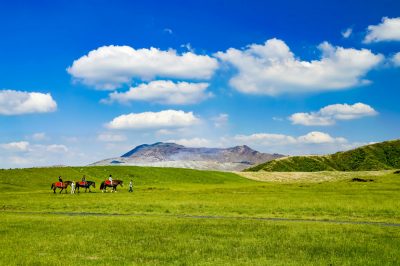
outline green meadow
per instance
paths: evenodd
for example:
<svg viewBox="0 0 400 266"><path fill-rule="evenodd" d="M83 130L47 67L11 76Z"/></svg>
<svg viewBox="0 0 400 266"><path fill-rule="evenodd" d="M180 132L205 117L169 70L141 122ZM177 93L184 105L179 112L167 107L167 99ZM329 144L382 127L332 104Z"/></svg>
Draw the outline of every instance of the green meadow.
<svg viewBox="0 0 400 266"><path fill-rule="evenodd" d="M247 179L234 173L230 173L167 168L117 167L73 167L0 170L0 264L8 265L172 265L398 265L400 260L400 175L390 171L351 173L323 181L302 179L292 182L290 176L285 180L263 182ZM78 180L84 175L90 180L97 181L92 193L69 194L54 194L50 187L60 174L64 180ZM116 179L124 179L124 186L115 193L103 193L99 190L100 184L110 173ZM128 194L128 182L133 178L134 192ZM374 180L370 182L352 182L353 177Z"/></svg>

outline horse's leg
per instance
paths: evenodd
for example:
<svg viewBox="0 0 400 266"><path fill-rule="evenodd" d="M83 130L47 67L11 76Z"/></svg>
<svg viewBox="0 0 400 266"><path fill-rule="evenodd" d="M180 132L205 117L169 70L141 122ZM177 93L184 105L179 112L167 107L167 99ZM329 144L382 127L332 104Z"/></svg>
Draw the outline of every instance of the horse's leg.
<svg viewBox="0 0 400 266"><path fill-rule="evenodd" d="M63 188L60 188L60 192L59 193L61 194L63 190Z"/></svg>

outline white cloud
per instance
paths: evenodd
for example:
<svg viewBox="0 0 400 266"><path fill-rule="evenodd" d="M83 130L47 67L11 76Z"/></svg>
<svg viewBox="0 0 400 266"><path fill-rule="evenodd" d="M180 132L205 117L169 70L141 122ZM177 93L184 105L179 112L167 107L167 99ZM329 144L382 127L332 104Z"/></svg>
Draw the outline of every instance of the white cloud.
<svg viewBox="0 0 400 266"><path fill-rule="evenodd" d="M47 138L46 134L43 132L39 132L41 133L37 133L33 134L31 138L36 141L40 141L48 139Z"/></svg>
<svg viewBox="0 0 400 266"><path fill-rule="evenodd" d="M188 147L208 147L211 145L210 141L204 138L195 138L187 139L183 138L183 139L172 140L168 140L164 142L170 142L182 145Z"/></svg>
<svg viewBox="0 0 400 266"><path fill-rule="evenodd" d="M322 132L314 131L307 134L297 137L281 134L258 133L249 135L236 135L233 139L242 143L249 143L258 144L266 146L292 145L295 144L313 144L336 143L347 143L346 139L341 137L337 138L332 137L328 134Z"/></svg>
<svg viewBox="0 0 400 266"><path fill-rule="evenodd" d="M29 149L30 143L26 141L20 141L18 142L13 142L2 144L0 144L0 147L7 150L14 151L28 151Z"/></svg>
<svg viewBox="0 0 400 266"><path fill-rule="evenodd" d="M36 92L27 92L11 90L0 90L0 115L17 115L33 113L41 113L52 112L57 109L57 105L50 94L50 93L45 94Z"/></svg>
<svg viewBox="0 0 400 266"><path fill-rule="evenodd" d="M383 41L400 41L400 17L394 18L383 17L381 23L377 25L372 25L368 26L367 35L365 36L364 43L378 42Z"/></svg>
<svg viewBox="0 0 400 266"><path fill-rule="evenodd" d="M187 44L183 44L179 47L185 48L189 51L192 52L194 52L194 50L190 43L185 43Z"/></svg>
<svg viewBox="0 0 400 266"><path fill-rule="evenodd" d="M137 49L127 46L103 46L74 61L72 65L67 70L75 79L82 82L87 85L94 86L98 89L108 90L112 90L117 88L124 84L129 84L135 77L144 80L150 80L156 77L165 78L196 79L209 79L217 68L218 64L217 60L206 55L199 55L189 52L179 54L174 50L163 51L157 48L143 49Z"/></svg>
<svg viewBox="0 0 400 266"><path fill-rule="evenodd" d="M109 95L109 99L103 101L106 102L112 102L116 101L122 103L126 103L130 101L149 101L163 104L178 105L192 104L200 102L212 96L211 92L207 93L206 90L209 85L208 83L201 83L175 82L163 80L159 80L148 83L140 84L139 86L130 88L129 91L122 93L114 92Z"/></svg>
<svg viewBox="0 0 400 266"><path fill-rule="evenodd" d="M400 66L400 52L396 53L392 58L392 61L395 66L398 67Z"/></svg>
<svg viewBox="0 0 400 266"><path fill-rule="evenodd" d="M323 154L330 153L342 150L346 150L363 145L365 143L351 143L346 139L342 137L334 137L326 133L317 131L313 131L301 136L294 136L282 134L259 133L247 135L239 135L226 139L225 143L237 145L248 145L257 150L272 153L276 153L296 155L315 154Z"/></svg>
<svg viewBox="0 0 400 266"><path fill-rule="evenodd" d="M73 156L65 145L59 144L44 145L36 144L32 144L26 141L18 141L2 144L0 144L0 149L2 149L0 155L1 165L11 167L26 167L37 166L42 165L65 164L65 159L69 156Z"/></svg>
<svg viewBox="0 0 400 266"><path fill-rule="evenodd" d="M351 29L353 28L347 28L347 29L341 32L342 36L347 39L348 38L351 36L353 30Z"/></svg>
<svg viewBox="0 0 400 266"><path fill-rule="evenodd" d="M320 110L316 112L304 113L298 113L292 114L289 118L292 122L292 124L296 124L308 126L326 126L335 124L336 120L349 120L356 119L368 116L373 116L378 114L372 107L366 104L362 103L357 103L352 105L346 104L337 104L329 105L320 109Z"/></svg>
<svg viewBox="0 0 400 266"><path fill-rule="evenodd" d="M185 127L192 126L200 120L191 112L186 112L179 110L163 110L165 111L155 112L132 113L128 114L119 116L115 118L110 122L106 126L111 129L151 129L172 128Z"/></svg>
<svg viewBox="0 0 400 266"><path fill-rule="evenodd" d="M238 141L245 144L245 143L256 144L267 146L276 145L288 144L292 144L296 143L296 138L287 135L281 134L259 133L254 133L256 134L246 135L238 135L234 136L234 140Z"/></svg>
<svg viewBox="0 0 400 266"><path fill-rule="evenodd" d="M347 141L346 139L341 137L337 138L334 138L329 135L329 134L321 132L315 131L314 131L299 137L298 136L297 140L299 143L314 144L333 143L346 143Z"/></svg>
<svg viewBox="0 0 400 266"><path fill-rule="evenodd" d="M52 145L45 146L46 151L56 153L64 153L68 152L68 148L64 145L60 144L50 144Z"/></svg>
<svg viewBox="0 0 400 266"><path fill-rule="evenodd" d="M125 135L109 133L102 133L97 136L97 140L104 142L122 142L127 140L126 136Z"/></svg>
<svg viewBox="0 0 400 266"><path fill-rule="evenodd" d="M214 126L217 128L224 127L228 123L229 115L224 113L222 113L217 116L212 118L211 120L214 122Z"/></svg>
<svg viewBox="0 0 400 266"><path fill-rule="evenodd" d="M289 118L292 122L292 124L295 124L309 126L324 126L333 125L336 121L330 117L326 117L322 116L318 113L293 113Z"/></svg>
<svg viewBox="0 0 400 266"><path fill-rule="evenodd" d="M351 48L335 47L326 42L319 45L319 48L322 52L322 56L319 60L303 61L295 57L284 41L276 39L269 39L262 45L253 44L248 46L246 50L240 50L231 48L224 52L219 52L214 55L236 68L238 72L230 81L231 86L243 93L256 94L263 94L272 96L284 93L316 92L320 91L339 90L346 89L355 86L369 83L368 80L363 79L367 72L377 65L383 60L383 56L374 54L370 50L364 49L359 50Z"/></svg>

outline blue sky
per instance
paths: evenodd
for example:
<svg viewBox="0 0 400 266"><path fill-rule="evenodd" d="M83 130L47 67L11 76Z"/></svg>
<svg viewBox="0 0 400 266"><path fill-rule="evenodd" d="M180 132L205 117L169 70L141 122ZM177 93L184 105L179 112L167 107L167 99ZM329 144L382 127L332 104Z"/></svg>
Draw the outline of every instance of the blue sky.
<svg viewBox="0 0 400 266"><path fill-rule="evenodd" d="M322 154L348 149L368 143L399 138L400 126L400 90L400 1L382 1L254 1L202 1L190 3L186 1L48 1L1 1L0 9L0 167L22 167L59 164L82 165L121 154L142 143L173 141L189 146L230 146L246 144L261 151L289 154Z"/></svg>

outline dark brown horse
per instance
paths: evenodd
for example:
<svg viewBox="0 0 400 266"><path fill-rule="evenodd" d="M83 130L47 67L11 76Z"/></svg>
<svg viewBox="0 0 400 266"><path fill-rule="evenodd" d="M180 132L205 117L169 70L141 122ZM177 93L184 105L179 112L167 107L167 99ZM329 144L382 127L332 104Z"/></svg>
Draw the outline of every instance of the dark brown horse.
<svg viewBox="0 0 400 266"><path fill-rule="evenodd" d="M67 187L71 185L72 181L65 181L63 182L58 182L54 183L51 185L51 189L56 193L56 189L59 188L60 188L60 195L61 193L65 188L66 193L65 191L66 194L67 192Z"/></svg>
<svg viewBox="0 0 400 266"><path fill-rule="evenodd" d="M95 182L93 181L87 181L83 182L81 181L77 181L75 182L76 186L76 187L78 191L79 194L80 192L80 187L85 188L85 191L86 193L88 188L90 193L91 192L90 188L92 185L94 189L95 187Z"/></svg>
<svg viewBox="0 0 400 266"><path fill-rule="evenodd" d="M100 186L100 191L101 189L104 193L105 192L108 190L105 188L110 187L112 187L112 192L116 192L116 189L118 185L121 185L122 188L123 184L123 181L121 180L113 180L111 184L107 179L107 181L103 181Z"/></svg>

